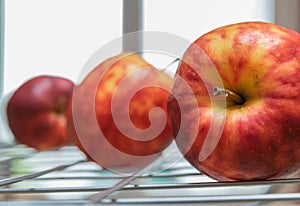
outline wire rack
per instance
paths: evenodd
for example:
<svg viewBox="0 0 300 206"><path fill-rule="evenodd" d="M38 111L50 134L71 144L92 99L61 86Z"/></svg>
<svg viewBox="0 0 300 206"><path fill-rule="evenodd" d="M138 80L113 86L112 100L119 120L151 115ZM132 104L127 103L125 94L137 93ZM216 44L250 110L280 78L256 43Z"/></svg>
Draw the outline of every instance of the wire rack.
<svg viewBox="0 0 300 206"><path fill-rule="evenodd" d="M182 158L174 164L171 158L178 158L179 154L175 151L173 157L163 157L156 166L162 166L167 169L152 174L146 172L134 177L129 177L111 172L102 168L93 162L86 161L84 156L75 146L69 146L61 148L57 150L37 152L23 145L18 144L14 145L0 145L0 173L1 177L0 184L0 205L197 205L201 204L244 205L275 204L296 205L300 204L300 194L299 189L300 179L296 177L294 178L269 181L241 182L227 183L229 182L217 182L200 173L190 165ZM92 197L99 195L103 197L95 202ZM168 163L173 165L169 167L165 167Z"/></svg>

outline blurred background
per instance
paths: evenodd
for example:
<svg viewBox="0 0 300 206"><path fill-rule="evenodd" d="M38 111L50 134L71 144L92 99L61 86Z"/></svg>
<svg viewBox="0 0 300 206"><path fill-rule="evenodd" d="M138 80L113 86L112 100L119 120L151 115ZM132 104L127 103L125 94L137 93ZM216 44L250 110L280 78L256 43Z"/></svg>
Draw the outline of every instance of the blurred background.
<svg viewBox="0 0 300 206"><path fill-rule="evenodd" d="M4 61L2 61L0 94L4 94L16 88L28 78L40 74L55 74L76 80L84 64L93 53L108 42L122 36L122 18L123 0L110 1L104 0L11 0L7 1L1 0L5 18L1 25L4 30L1 47L4 53ZM235 0L212 0L208 1L190 0L152 0L143 2L142 7L144 14L141 20L143 31L157 31L166 32L177 35L188 40L193 41L206 32L222 25L244 21L263 21L281 24L293 29L298 30L299 20L299 0L249 0L245 1Z"/></svg>

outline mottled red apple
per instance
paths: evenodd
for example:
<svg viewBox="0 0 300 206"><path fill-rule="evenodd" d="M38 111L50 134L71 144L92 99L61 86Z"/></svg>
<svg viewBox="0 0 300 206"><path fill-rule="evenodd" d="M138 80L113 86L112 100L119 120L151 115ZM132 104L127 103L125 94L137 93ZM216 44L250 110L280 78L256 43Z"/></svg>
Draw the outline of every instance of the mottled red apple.
<svg viewBox="0 0 300 206"><path fill-rule="evenodd" d="M16 139L20 143L25 144L38 150L42 150L56 148L71 143L66 133L66 109L73 91L74 85L72 81L62 77L50 76L44 75L46 76L39 76L29 79L14 91L7 104L7 117L9 126Z"/></svg>
<svg viewBox="0 0 300 206"><path fill-rule="evenodd" d="M286 177L299 169L300 165L300 36L297 32L272 24L260 22L247 22L221 27L205 34L198 39L188 48L178 69L172 93L187 112L181 116L178 105L174 98L170 97L168 105L170 115L176 133L181 130L181 135L177 144L187 160L195 167L204 173L217 180L260 180ZM224 125L214 149L206 158L202 159L200 154L203 149L203 145L207 138L212 119L223 115L223 108L215 104L214 109L211 105L212 99L225 95L226 101ZM218 72L222 81L222 86L211 84L206 78L201 78L200 74L210 70L213 65ZM204 64L200 59L205 59L205 55L210 58L212 64ZM189 85L193 93L188 92L182 86L183 82ZM191 122L180 122L186 115L190 115ZM190 127L196 127L198 132L194 134L189 131ZM196 96L197 104L189 103ZM213 90L216 96L211 95ZM193 120L199 118L199 122Z"/></svg>
<svg viewBox="0 0 300 206"><path fill-rule="evenodd" d="M168 94L173 82L171 77L163 72L155 68L144 60L140 55L133 53L123 53L104 61L94 68L79 84L75 86L73 97L72 112L69 116L68 132L80 149L86 153L88 157L96 162L100 165L115 172L130 173L145 166L160 155L163 151L171 142L173 138L172 134L171 123L166 112Z"/></svg>

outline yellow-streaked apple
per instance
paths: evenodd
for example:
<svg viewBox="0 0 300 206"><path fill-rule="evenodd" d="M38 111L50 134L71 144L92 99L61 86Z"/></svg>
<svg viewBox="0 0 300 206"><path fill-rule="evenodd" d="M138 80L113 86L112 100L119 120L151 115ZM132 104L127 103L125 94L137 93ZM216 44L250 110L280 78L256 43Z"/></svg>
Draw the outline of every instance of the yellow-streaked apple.
<svg viewBox="0 0 300 206"><path fill-rule="evenodd" d="M126 173L130 173L142 168L157 158L170 143L173 139L171 124L167 114L167 101L173 81L171 77L162 71L155 68L144 60L138 53L124 52L108 59L104 61L94 68L75 87L73 95L68 124L68 132L73 138L76 144L89 158L105 168L115 172Z"/></svg>
<svg viewBox="0 0 300 206"><path fill-rule="evenodd" d="M178 68L172 92L168 102L168 108L175 134L181 130L181 136L176 136L182 141L177 141L177 145L187 159L193 166L214 179L222 181L241 180L257 180L283 178L299 170L300 164L300 35L296 32L274 24L262 22L242 22L217 28L199 37L186 51ZM217 142L212 143L216 146L205 159L199 157L204 147L204 142L212 136L207 136L213 118L224 109L226 114L223 127ZM199 75L209 70L214 66L222 81L222 86L206 84L206 79ZM226 106L220 109L216 103L212 108L211 103L213 99L222 96L226 98ZM181 122L181 118L197 110L198 112L189 122ZM182 82L186 83L193 92L189 93L181 86ZM178 103L185 106L186 113L181 115ZM210 59L211 64L205 64L201 61L205 55ZM190 127L197 127L197 133L193 134L189 131ZM196 97L197 104L190 104L190 100ZM199 122L192 120L199 117ZM189 128L186 124L192 124ZM199 48L202 52L197 52Z"/></svg>

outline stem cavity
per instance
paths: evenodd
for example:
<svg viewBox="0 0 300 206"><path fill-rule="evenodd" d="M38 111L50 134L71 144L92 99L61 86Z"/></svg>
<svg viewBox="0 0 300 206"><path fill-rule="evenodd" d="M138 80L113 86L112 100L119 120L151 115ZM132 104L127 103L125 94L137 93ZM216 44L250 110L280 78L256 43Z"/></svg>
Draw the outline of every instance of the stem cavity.
<svg viewBox="0 0 300 206"><path fill-rule="evenodd" d="M217 87L213 87L213 95L216 96L225 95L226 99L228 99L238 104L238 105L242 105L245 102L243 98L239 95L229 90L222 88Z"/></svg>

